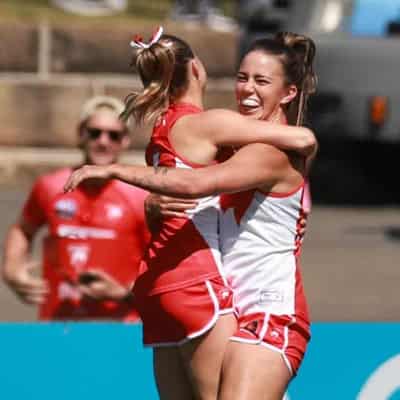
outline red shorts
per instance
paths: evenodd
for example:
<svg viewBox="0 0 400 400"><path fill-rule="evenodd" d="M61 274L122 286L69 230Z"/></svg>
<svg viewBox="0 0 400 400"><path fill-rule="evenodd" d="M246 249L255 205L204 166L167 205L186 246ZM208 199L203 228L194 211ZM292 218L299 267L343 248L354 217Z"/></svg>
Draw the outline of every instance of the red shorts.
<svg viewBox="0 0 400 400"><path fill-rule="evenodd" d="M301 319L297 319L289 315L274 315L262 313L254 313L247 315L239 316L238 321L238 330L231 338L231 340L240 342L263 345L281 354L291 373L295 376L302 361L310 337L309 324Z"/></svg>
<svg viewBox="0 0 400 400"><path fill-rule="evenodd" d="M230 288L226 286L221 278L215 278L184 288L154 295L136 298L136 305L143 324L143 340L144 344L149 346L178 345L203 334L213 327L220 315L226 313L233 312L232 301L232 292Z"/></svg>

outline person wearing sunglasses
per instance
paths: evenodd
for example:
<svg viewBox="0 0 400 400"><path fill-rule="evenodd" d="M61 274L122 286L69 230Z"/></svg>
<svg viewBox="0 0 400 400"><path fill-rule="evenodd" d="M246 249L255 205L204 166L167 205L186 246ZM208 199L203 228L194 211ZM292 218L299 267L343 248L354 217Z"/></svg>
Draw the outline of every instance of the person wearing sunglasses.
<svg viewBox="0 0 400 400"><path fill-rule="evenodd" d="M138 321L137 313L131 303L128 288L135 281L141 259L149 238L144 216L144 201L147 191L119 182L94 179L87 182L71 195L63 193L63 186L74 168L63 168L37 178L17 222L9 228L5 241L2 271L4 280L22 301L28 304L39 306L39 318L43 320L64 319L122 319L132 321ZM123 101L107 96L97 96L90 99L83 105L77 127L79 146L82 150L84 163L105 166L118 161L120 154L130 146L129 126L118 118L124 107ZM48 234L43 242L42 273L40 277L33 271L39 267L38 263L30 260L30 250L40 227L48 227Z"/></svg>

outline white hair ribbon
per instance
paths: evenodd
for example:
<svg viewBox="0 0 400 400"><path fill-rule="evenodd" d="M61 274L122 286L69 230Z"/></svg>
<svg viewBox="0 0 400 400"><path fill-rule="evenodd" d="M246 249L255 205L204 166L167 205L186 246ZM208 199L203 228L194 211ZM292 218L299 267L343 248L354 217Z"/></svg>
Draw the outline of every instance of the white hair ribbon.
<svg viewBox="0 0 400 400"><path fill-rule="evenodd" d="M130 46L134 48L148 49L149 48L154 44L158 42L161 37L163 33L163 28L160 26L153 34L149 42L147 43L143 42L143 38L141 36L137 35L134 36L130 43Z"/></svg>

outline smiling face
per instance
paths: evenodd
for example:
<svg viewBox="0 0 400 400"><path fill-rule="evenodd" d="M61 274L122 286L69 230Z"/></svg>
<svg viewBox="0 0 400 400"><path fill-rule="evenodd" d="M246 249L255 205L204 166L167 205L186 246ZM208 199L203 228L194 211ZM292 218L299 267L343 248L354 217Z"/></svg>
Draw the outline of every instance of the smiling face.
<svg viewBox="0 0 400 400"><path fill-rule="evenodd" d="M117 161L121 152L129 146L130 140L123 122L119 119L117 114L106 108L103 108L98 110L85 122L80 131L80 136L81 146L85 153L85 161L90 164L97 165L108 165Z"/></svg>
<svg viewBox="0 0 400 400"><path fill-rule="evenodd" d="M286 82L281 62L277 56L269 54L260 50L255 50L250 52L243 58L237 74L236 85L235 91L238 104L238 109L240 113L255 119L271 120L277 122L285 122L285 117L283 112L283 107L294 99L297 93L297 89L295 85L287 85Z"/></svg>

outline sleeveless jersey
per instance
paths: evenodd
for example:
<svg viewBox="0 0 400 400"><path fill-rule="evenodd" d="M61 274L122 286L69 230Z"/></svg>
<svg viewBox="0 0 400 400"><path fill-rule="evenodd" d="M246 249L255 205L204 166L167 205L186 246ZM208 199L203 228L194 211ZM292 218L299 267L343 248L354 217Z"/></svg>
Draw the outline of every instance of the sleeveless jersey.
<svg viewBox="0 0 400 400"><path fill-rule="evenodd" d="M195 209L191 211L187 218L166 218L162 220L159 230L153 234L148 250L143 262L143 273L138 280L135 289L138 293L142 292L148 295L153 295L178 289L220 276L221 265L220 260L218 232L219 197L215 196L198 199L199 202ZM175 152L169 140L169 133L177 120L186 115L201 112L199 108L189 104L180 103L171 105L165 113L159 118L153 130L151 140L146 151L146 160L148 165L181 168L196 168L205 166L187 161Z"/></svg>
<svg viewBox="0 0 400 400"><path fill-rule="evenodd" d="M234 293L234 305L239 315L268 311L269 314L299 316L303 321L308 322L308 313L298 263L301 247L302 238L300 234L299 220L306 216L303 206L304 200L304 183L298 189L286 194L265 193L258 190L252 190L231 195L225 195L221 197L221 231L220 238L223 264L225 273Z"/></svg>
<svg viewBox="0 0 400 400"><path fill-rule="evenodd" d="M149 239L149 234L146 227L144 212L144 200L147 195L145 191L118 181L110 181L98 188L80 186L73 192L63 194L63 187L72 170L68 168L43 176L37 180L23 210L23 219L35 227L47 225L48 235L44 241L43 254L43 276L49 282L50 294L46 302L40 308L40 319L49 319L113 318L133 320L138 318L131 305L109 301L102 302L83 300L75 286L77 282L79 274L87 269L103 270L125 286L134 282L138 274L139 266Z"/></svg>

